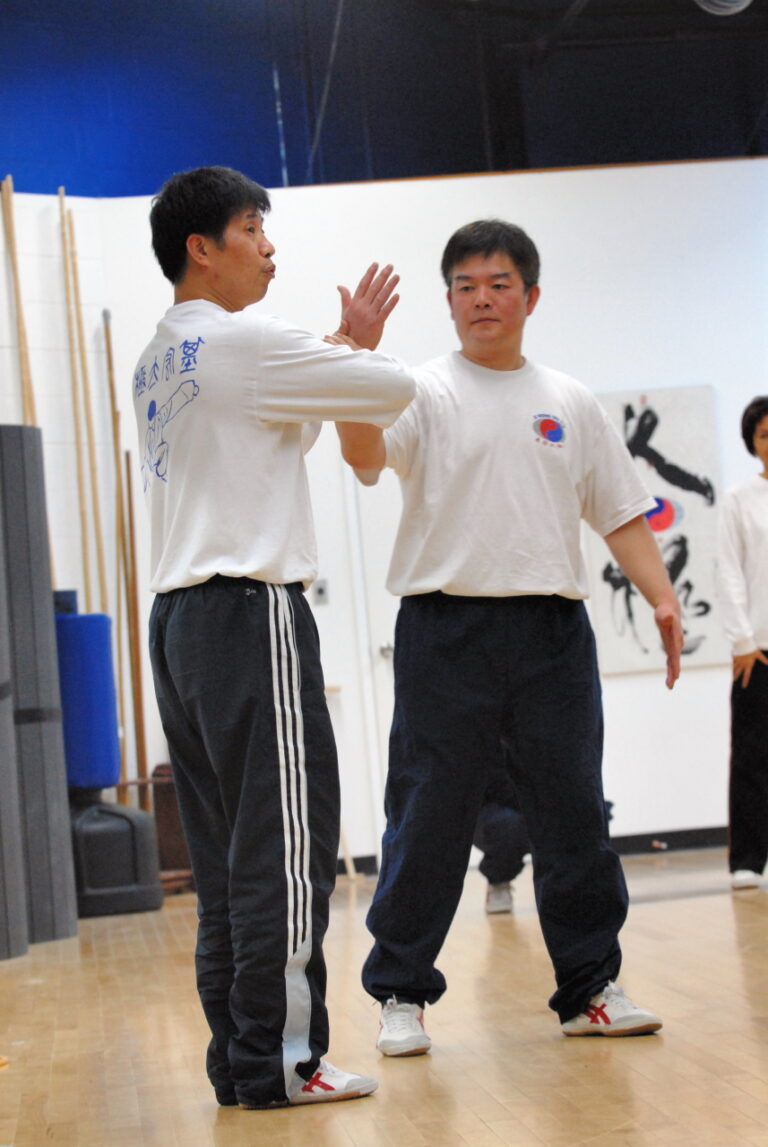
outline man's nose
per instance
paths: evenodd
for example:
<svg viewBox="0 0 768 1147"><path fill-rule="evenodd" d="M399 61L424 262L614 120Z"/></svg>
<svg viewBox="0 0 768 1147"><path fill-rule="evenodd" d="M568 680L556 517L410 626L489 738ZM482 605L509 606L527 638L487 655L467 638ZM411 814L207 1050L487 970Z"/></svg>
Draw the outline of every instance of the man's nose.
<svg viewBox="0 0 768 1147"><path fill-rule="evenodd" d="M484 288L479 288L475 298L475 307L487 307L491 305L490 297Z"/></svg>

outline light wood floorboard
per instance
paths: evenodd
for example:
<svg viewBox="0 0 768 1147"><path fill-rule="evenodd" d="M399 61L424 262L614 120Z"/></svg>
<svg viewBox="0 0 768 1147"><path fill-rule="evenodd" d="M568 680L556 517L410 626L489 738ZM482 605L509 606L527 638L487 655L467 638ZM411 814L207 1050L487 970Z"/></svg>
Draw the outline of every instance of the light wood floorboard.
<svg viewBox="0 0 768 1147"><path fill-rule="evenodd" d="M378 1077L379 1091L365 1100L268 1112L218 1108L202 1068L207 1032L195 993L192 958L196 922L194 895L171 896L159 912L82 920L75 939L35 945L22 957L0 963L0 1147L332 1147L768 1147L768 889L734 894L728 888L723 849L629 858L624 862L634 903L623 934L623 984L631 996L662 1014L665 1029L657 1036L614 1040L564 1038L545 1002L554 986L535 911L529 868L518 880L513 916L484 916L484 880L471 870L454 926L439 962L450 984L446 997L426 1014L434 1050L426 1056L385 1060L374 1049L378 1010L359 985L359 970L370 944L363 920L374 888L374 878L340 879L333 901L327 944L333 1063Z"/></svg>

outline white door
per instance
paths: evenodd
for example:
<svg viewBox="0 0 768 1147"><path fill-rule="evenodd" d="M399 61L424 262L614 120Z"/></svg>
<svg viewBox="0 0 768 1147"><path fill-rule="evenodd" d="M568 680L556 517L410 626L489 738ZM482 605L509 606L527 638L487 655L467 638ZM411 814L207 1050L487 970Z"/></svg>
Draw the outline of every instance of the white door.
<svg viewBox="0 0 768 1147"><path fill-rule="evenodd" d="M393 707L393 670L392 661L395 621L400 599L389 593L385 585L393 545L401 510L401 497L398 479L391 470L383 470L376 486L364 488L349 470L349 477L354 486L352 492L357 531L360 544L360 572L365 613L367 650L369 660L376 739L378 751L371 765L377 775L371 777L372 789L378 802L377 816L380 829L384 827L383 794L387 765L388 739Z"/></svg>

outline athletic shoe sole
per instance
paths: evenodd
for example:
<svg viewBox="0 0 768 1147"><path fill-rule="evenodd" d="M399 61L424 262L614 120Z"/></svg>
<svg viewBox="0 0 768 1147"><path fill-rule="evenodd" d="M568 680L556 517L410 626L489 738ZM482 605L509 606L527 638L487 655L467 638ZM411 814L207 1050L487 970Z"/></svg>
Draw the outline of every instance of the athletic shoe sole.
<svg viewBox="0 0 768 1147"><path fill-rule="evenodd" d="M651 1034L661 1029L663 1025L658 1021L650 1021L646 1023L625 1027L614 1025L602 1027L590 1024L590 1029L576 1030L570 1030L562 1029L564 1035L574 1037L584 1037L601 1036L611 1038L636 1035Z"/></svg>
<svg viewBox="0 0 768 1147"><path fill-rule="evenodd" d="M310 1095L304 1095L300 1093L293 1097L290 1102L289 1106L305 1105L321 1103L335 1102L363 1097L370 1095L376 1089L377 1083L372 1086L361 1087L351 1091L346 1091L335 1093L314 1093Z"/></svg>
<svg viewBox="0 0 768 1147"><path fill-rule="evenodd" d="M336 1102L364 1097L373 1093L378 1088L378 1081L369 1077L362 1077L360 1085L346 1090L328 1090L320 1089L316 1091L306 1092L300 1091L290 1099L272 1101L265 1104L259 1104L239 1103L240 1108L246 1110L263 1110L294 1106Z"/></svg>
<svg viewBox="0 0 768 1147"><path fill-rule="evenodd" d="M377 1044L377 1049L385 1056L398 1058L399 1057L415 1056L425 1054L431 1049L431 1042L428 1044L404 1049L400 1043L390 1049Z"/></svg>

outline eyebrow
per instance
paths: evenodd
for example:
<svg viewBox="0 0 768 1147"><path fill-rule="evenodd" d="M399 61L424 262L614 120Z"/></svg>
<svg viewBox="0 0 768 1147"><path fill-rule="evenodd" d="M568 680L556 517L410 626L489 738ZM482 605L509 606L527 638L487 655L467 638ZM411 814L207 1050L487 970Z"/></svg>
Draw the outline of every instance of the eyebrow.
<svg viewBox="0 0 768 1147"><path fill-rule="evenodd" d="M453 282L473 280L477 277L466 273L459 273L453 276ZM491 275L490 278L495 279L505 278L506 279L510 278L511 272L507 271L503 271Z"/></svg>

